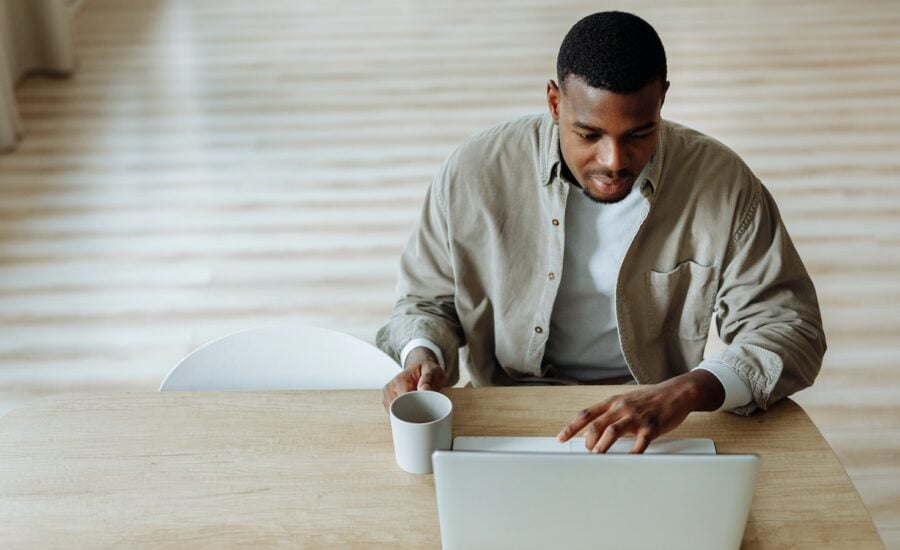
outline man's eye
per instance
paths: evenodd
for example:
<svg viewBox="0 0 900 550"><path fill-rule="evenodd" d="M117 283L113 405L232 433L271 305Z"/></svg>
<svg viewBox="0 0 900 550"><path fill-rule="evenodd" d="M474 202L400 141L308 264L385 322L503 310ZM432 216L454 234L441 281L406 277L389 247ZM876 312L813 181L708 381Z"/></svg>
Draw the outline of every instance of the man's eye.
<svg viewBox="0 0 900 550"><path fill-rule="evenodd" d="M642 139L648 137L653 134L652 133L651 131L650 133L640 134L632 134L630 137L633 139Z"/></svg>
<svg viewBox="0 0 900 550"><path fill-rule="evenodd" d="M579 133L575 132L581 139L588 140L592 140L596 139L597 136L594 134L587 134Z"/></svg>

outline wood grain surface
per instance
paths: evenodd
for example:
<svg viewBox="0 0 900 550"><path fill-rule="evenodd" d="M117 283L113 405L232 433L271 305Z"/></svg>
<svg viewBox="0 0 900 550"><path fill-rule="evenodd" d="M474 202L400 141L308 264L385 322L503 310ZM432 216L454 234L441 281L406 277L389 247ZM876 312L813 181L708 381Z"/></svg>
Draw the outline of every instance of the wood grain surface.
<svg viewBox="0 0 900 550"><path fill-rule="evenodd" d="M432 476L407 475L395 465L389 424L378 390L236 393L114 393L41 399L0 419L0 535L8 547L170 547L295 546L432 548L440 546ZM727 413L693 414L671 437L711 437L720 453L757 453L760 457L759 479L742 548L882 548L881 542L861 500L826 442L800 407L787 400L763 415L740 417ZM454 404L454 435L555 435L582 407L604 396L635 388L606 386L567 388L457 388L446 390Z"/></svg>
<svg viewBox="0 0 900 550"><path fill-rule="evenodd" d="M29 79L17 91L27 137L12 154L0 156L0 412L58 392L151 391L182 356L205 341L237 329L270 324L306 323L344 330L371 341L390 311L399 256L436 167L462 139L494 123L546 109L544 93L562 37L574 22L591 11L624 7L609 1L409 0L327 1L243 0L95 0L84 2L76 21L80 69L71 80ZM859 490L889 548L900 549L900 227L900 12L896 0L637 1L626 5L656 26L668 50L671 87L663 115L708 133L737 151L770 188L819 292L830 348L815 387L796 396L828 440Z"/></svg>

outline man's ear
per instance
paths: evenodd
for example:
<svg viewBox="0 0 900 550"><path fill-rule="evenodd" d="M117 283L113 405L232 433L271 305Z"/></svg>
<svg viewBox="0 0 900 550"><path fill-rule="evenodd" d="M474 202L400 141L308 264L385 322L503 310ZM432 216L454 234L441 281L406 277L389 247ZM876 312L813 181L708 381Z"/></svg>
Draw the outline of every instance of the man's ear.
<svg viewBox="0 0 900 550"><path fill-rule="evenodd" d="M561 91L560 89L554 80L550 79L547 84L547 101L549 110L555 124L559 125L559 104L561 97Z"/></svg>
<svg viewBox="0 0 900 550"><path fill-rule="evenodd" d="M664 103L667 92L670 86L670 81L665 81L663 84L662 95L660 105L661 108Z"/></svg>

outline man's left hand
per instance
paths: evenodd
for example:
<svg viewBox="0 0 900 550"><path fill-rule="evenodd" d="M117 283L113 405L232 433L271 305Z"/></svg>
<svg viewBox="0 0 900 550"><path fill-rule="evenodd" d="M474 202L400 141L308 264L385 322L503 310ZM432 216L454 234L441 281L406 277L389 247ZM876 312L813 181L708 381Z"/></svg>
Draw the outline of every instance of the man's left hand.
<svg viewBox="0 0 900 550"><path fill-rule="evenodd" d="M584 410L560 432L557 438L560 442L566 442L587 426L586 436L586 448L592 453L605 453L623 435L635 435L635 442L630 453L643 453L654 439L678 427L691 411L714 411L723 403L725 395L723 386L712 373L698 369L652 386L609 398Z"/></svg>

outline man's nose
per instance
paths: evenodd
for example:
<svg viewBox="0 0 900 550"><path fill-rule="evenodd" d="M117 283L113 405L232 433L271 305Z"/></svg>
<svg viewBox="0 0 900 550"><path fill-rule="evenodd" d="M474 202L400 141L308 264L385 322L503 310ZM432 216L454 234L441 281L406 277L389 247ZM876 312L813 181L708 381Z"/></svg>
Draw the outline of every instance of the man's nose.
<svg viewBox="0 0 900 550"><path fill-rule="evenodd" d="M615 173L628 168L628 162L627 153L621 143L616 140L611 139L607 139L600 142L597 154L597 162L606 169Z"/></svg>

